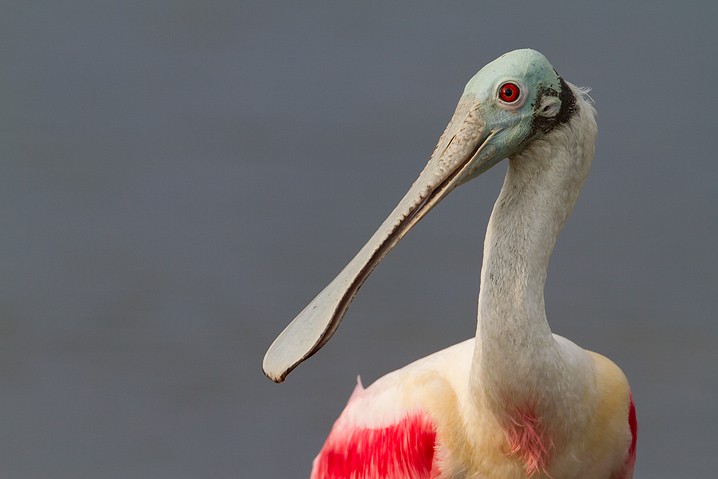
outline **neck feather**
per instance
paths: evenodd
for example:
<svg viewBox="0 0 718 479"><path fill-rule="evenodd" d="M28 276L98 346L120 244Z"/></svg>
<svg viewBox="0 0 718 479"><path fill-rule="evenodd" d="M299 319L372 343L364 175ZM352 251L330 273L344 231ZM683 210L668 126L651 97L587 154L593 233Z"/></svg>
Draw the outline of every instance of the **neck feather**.
<svg viewBox="0 0 718 479"><path fill-rule="evenodd" d="M543 293L549 259L558 235L574 205L593 158L596 129L593 109L576 90L579 107L573 119L561 127L534 141L518 155L509 159L509 165L504 184L491 216L485 240L479 299L479 312L476 342L471 377L473 394L486 400L486 405L500 417L507 414L512 422L516 415L544 417L555 401L556 391L575 378L566 376L566 359L552 334L546 318Z"/></svg>

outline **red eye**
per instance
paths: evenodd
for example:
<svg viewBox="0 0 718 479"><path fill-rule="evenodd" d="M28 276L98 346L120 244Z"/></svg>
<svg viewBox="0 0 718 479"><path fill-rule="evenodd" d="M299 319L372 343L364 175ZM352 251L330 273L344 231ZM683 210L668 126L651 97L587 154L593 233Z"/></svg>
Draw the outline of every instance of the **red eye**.
<svg viewBox="0 0 718 479"><path fill-rule="evenodd" d="M499 98L503 101L507 103L513 103L519 98L520 94L520 89L516 84L511 82L507 82L502 85L499 90Z"/></svg>

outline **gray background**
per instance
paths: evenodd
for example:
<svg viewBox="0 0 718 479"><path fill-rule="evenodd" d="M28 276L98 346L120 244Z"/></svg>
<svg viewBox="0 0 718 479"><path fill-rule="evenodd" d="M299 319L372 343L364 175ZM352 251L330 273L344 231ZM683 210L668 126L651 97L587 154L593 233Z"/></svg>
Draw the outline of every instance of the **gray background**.
<svg viewBox="0 0 718 479"><path fill-rule="evenodd" d="M4 1L0 18L0 162L0 474L6 478L243 478L306 477L313 457L360 375L367 385L382 374L473 335L484 229L506 165L457 190L410 234L366 283L333 341L280 386L268 382L260 371L261 356L275 336L358 250L420 171L453 110L465 82L483 65L507 50L529 46L542 51L569 82L592 86L601 130L592 174L553 255L545 298L553 330L614 359L631 378L641 428L636 478L713 478L718 424L718 337L715 239L718 232L716 97L718 4L714 2L531 2L332 2L141 1L93 2Z"/></svg>

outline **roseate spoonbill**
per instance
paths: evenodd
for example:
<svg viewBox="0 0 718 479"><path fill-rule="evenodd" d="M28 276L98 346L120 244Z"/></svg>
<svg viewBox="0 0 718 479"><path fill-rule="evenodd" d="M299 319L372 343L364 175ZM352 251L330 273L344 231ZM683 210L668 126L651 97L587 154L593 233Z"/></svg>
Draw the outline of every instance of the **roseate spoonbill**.
<svg viewBox="0 0 718 479"><path fill-rule="evenodd" d="M351 262L288 326L268 349L263 365L266 376L278 383L296 366L320 349L331 338L354 295L376 265L427 212L457 186L478 176L505 158L509 159L508 172L490 218L485 240L478 308L478 324L475 338L428 356L379 379L365 390L359 383L315 461L311 478L478 478L627 479L633 476L637 428L635 410L628 382L619 368L605 357L583 349L563 337L552 334L546 319L543 294L549 258L558 234L573 207L593 159L596 133L595 112L584 91L563 80L542 54L529 49L509 52L484 67L468 82L454 114L424 170L395 209Z"/></svg>

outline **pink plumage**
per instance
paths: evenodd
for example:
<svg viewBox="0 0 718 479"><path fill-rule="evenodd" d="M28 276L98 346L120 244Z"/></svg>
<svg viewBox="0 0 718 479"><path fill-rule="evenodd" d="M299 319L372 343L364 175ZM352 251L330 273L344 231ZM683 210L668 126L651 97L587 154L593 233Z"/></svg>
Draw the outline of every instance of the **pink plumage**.
<svg viewBox="0 0 718 479"><path fill-rule="evenodd" d="M638 428L637 421L635 405L631 394L630 396L629 421L629 425L632 437L631 444L629 450L629 460L633 464L635 461L636 455L637 433Z"/></svg>
<svg viewBox="0 0 718 479"><path fill-rule="evenodd" d="M311 479L435 479L440 477L440 472L434 459L437 445L435 425L429 416L419 411L405 416L393 424L383 427L361 427L349 420L345 413L338 419L314 463ZM546 470L553 445L545 443L537 418L529 413L520 415L521 423L510 431L509 438L511 449L508 454L520 457L525 465L527 478ZM636 458L637 424L635 405L631 394L628 418L631 439L624 467L615 474L611 479L628 479L632 478ZM359 385L353 396L364 391ZM353 404L350 398L347 410Z"/></svg>
<svg viewBox="0 0 718 479"><path fill-rule="evenodd" d="M631 441L628 450L624 467L611 477L611 479L632 479L636 458L637 430L638 429L635 405L633 399L632 394L629 393L630 403L629 402L628 422L631 435Z"/></svg>
<svg viewBox="0 0 718 479"><path fill-rule="evenodd" d="M631 434L631 443L629 447L626 463L626 471L624 477L622 478L629 479L633 477L633 472L636 460L636 450L638 426L637 421L635 405L631 393L630 397L630 401L628 421Z"/></svg>
<svg viewBox="0 0 718 479"><path fill-rule="evenodd" d="M429 479L436 476L432 472L434 457L436 434L433 424L426 414L416 413L404 417L394 424L379 428L360 427L338 420L315 461L311 479Z"/></svg>
<svg viewBox="0 0 718 479"><path fill-rule="evenodd" d="M512 416L511 421L507 428L507 434L510 447L509 455L514 455L519 458L525 465L526 475L530 477L535 474L546 470L551 460L551 451L553 447L553 443L545 438L540 419L534 412L532 408L522 411L518 411Z"/></svg>

